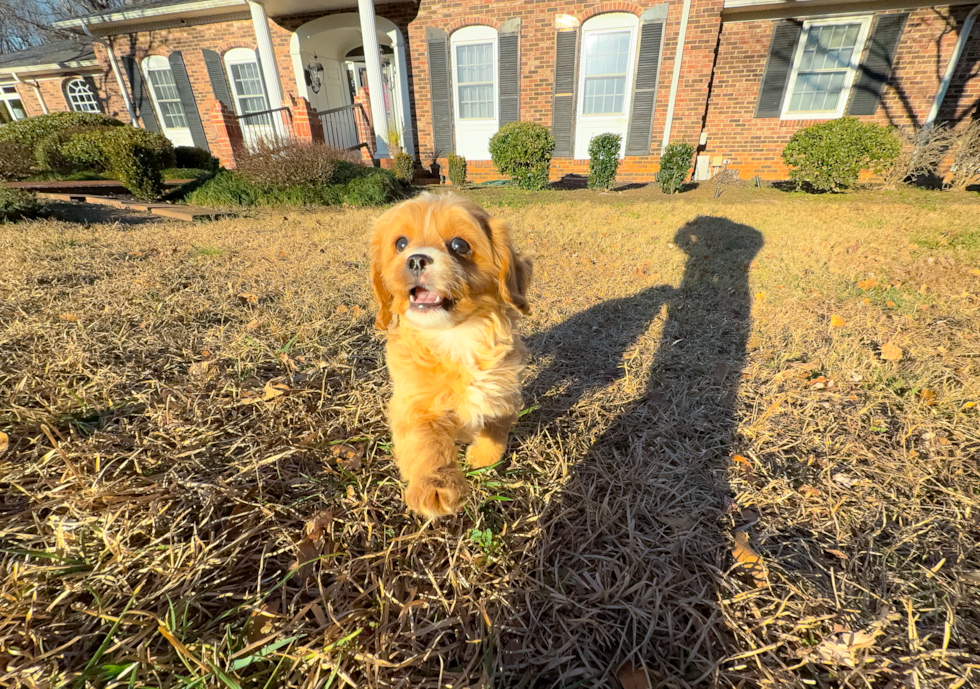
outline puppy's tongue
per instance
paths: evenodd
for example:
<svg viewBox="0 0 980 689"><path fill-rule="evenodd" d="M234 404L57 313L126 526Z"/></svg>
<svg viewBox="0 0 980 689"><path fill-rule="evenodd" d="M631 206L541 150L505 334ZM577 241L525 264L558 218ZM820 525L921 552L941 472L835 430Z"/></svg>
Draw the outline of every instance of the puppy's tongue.
<svg viewBox="0 0 980 689"><path fill-rule="evenodd" d="M411 297L411 301L416 304L440 304L443 298L436 292L430 291L422 287L417 287Z"/></svg>

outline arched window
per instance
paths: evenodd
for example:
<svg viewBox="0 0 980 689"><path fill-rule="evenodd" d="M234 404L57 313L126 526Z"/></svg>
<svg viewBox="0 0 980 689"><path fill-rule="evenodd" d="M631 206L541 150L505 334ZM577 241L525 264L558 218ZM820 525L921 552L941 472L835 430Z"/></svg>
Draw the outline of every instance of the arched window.
<svg viewBox="0 0 980 689"><path fill-rule="evenodd" d="M98 99L93 91L89 82L82 78L75 78L65 84L65 92L70 108L74 111L80 112L99 113L101 110Z"/></svg>

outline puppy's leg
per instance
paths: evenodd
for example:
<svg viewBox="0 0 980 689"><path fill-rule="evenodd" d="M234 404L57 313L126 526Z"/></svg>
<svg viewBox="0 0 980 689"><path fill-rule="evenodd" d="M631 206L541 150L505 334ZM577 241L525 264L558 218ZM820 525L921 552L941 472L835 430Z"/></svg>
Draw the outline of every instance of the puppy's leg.
<svg viewBox="0 0 980 689"><path fill-rule="evenodd" d="M467 449L466 456L468 463L475 468L490 466L500 461L506 449L509 430L516 423L518 416L515 414L510 416L489 420L477 434L473 442Z"/></svg>
<svg viewBox="0 0 980 689"><path fill-rule="evenodd" d="M433 419L429 415L417 413L392 413L392 425L395 457L402 479L407 482L405 500L411 510L429 517L445 516L456 512L468 492L468 485L456 459L455 437L458 429L452 421L443 417Z"/></svg>

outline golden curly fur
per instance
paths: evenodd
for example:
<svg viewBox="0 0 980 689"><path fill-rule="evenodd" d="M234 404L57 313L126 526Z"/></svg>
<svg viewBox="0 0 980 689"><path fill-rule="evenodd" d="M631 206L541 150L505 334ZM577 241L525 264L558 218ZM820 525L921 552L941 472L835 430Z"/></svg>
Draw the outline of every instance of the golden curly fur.
<svg viewBox="0 0 980 689"><path fill-rule="evenodd" d="M371 281L378 304L377 327L387 331L387 362L394 388L389 410L395 459L406 487L405 500L411 510L427 516L443 516L457 511L469 490L457 459L456 442L469 444L465 457L472 468L497 464L505 450L509 431L521 406L520 376L526 362L526 349L513 327L518 317L529 312L526 294L531 275L531 261L515 253L511 243L510 227L462 196L423 194L386 211L378 220L370 237Z"/></svg>

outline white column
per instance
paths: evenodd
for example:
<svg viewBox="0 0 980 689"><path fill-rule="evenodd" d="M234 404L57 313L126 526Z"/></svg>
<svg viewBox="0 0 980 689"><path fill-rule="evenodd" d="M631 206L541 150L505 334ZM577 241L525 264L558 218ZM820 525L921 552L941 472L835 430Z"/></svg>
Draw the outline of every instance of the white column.
<svg viewBox="0 0 980 689"><path fill-rule="evenodd" d="M398 100L401 106L400 124L402 128L402 141L403 149L409 154L415 156L414 138L411 123L411 110L410 106L407 62L404 42L400 30L396 29L388 33L392 41L394 53L395 69L398 76L399 84Z"/></svg>
<svg viewBox="0 0 980 689"><path fill-rule="evenodd" d="M253 0L248 0L259 55L261 60L266 90L270 103L269 107L273 109L283 107L283 95L277 63L272 45L272 40L264 5Z"/></svg>
<svg viewBox="0 0 980 689"><path fill-rule="evenodd" d="M388 148L387 113L384 102L383 81L373 2L372 0L358 0L358 7L372 116L373 129L376 137L376 158L388 158Z"/></svg>

